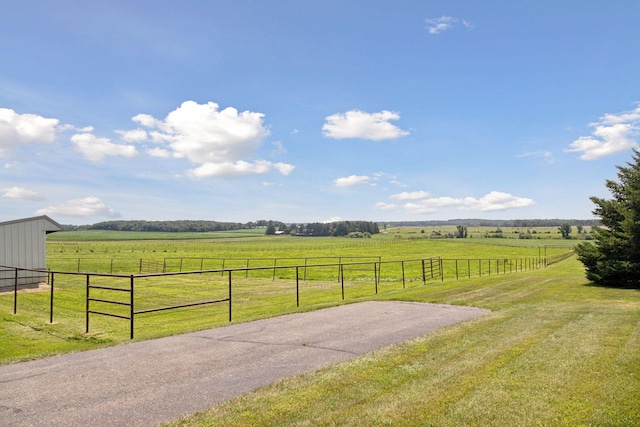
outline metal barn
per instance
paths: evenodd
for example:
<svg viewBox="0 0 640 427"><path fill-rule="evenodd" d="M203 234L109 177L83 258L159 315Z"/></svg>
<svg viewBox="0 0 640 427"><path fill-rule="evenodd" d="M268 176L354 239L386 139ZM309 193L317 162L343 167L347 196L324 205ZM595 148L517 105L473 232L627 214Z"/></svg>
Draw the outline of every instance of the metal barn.
<svg viewBox="0 0 640 427"><path fill-rule="evenodd" d="M46 215L4 222L0 222L0 266L16 267L46 270L46 235L50 233L63 230L60 225ZM46 273L28 272L24 271L19 274L18 285L39 283L46 280ZM0 267L0 288L15 285L15 271Z"/></svg>

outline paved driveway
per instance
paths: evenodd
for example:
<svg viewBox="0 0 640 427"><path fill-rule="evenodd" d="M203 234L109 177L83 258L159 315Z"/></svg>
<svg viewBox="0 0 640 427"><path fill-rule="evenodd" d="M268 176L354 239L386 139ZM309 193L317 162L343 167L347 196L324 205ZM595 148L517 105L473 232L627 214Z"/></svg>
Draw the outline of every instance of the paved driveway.
<svg viewBox="0 0 640 427"><path fill-rule="evenodd" d="M213 406L226 400L279 380L353 358L376 349L426 334L436 329L487 314L488 311L475 308L421 303L371 301L341 306L153 340L58 356L32 361L0 366L0 426L150 426Z"/></svg>

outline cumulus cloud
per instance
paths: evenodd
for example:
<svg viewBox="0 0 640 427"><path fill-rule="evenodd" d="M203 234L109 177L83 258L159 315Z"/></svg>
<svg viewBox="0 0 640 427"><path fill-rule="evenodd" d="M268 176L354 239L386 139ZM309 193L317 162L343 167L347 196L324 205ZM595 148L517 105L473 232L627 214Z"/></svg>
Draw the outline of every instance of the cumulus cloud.
<svg viewBox="0 0 640 427"><path fill-rule="evenodd" d="M191 169L188 173L193 177L197 178L216 177L231 177L252 174L263 174L268 172L273 169L277 170L283 175L289 175L295 167L291 165L282 163L274 163L264 160L260 160L253 162L248 162L240 160L235 162L209 163L205 163L197 168Z"/></svg>
<svg viewBox="0 0 640 427"><path fill-rule="evenodd" d="M120 156L130 158L137 155L137 151L134 145L126 145L113 143L107 138L101 138L89 133L83 133L79 134L76 134L71 137L71 141L75 145L77 150L88 160L96 162L102 161L107 156Z"/></svg>
<svg viewBox="0 0 640 427"><path fill-rule="evenodd" d="M0 157L5 157L20 144L39 143L53 143L55 139L56 128L60 122L56 119L47 118L34 114L18 114L14 110L5 108L0 108Z"/></svg>
<svg viewBox="0 0 640 427"><path fill-rule="evenodd" d="M356 138L374 140L374 141L394 139L410 134L388 122L392 120L398 120L400 117L398 113L385 110L377 113L369 113L357 110L352 110L345 113L332 115L325 118L325 123L322 128L324 136L336 139Z"/></svg>
<svg viewBox="0 0 640 427"><path fill-rule="evenodd" d="M123 131L116 131L116 133L120 134L123 141L133 143L146 141L148 138L147 132L142 129L133 129L135 130Z"/></svg>
<svg viewBox="0 0 640 427"><path fill-rule="evenodd" d="M404 192L396 194L389 196L393 199L398 200L412 200L423 199L427 198L430 194L430 193L423 191L417 191L413 192Z"/></svg>
<svg viewBox="0 0 640 427"><path fill-rule="evenodd" d="M426 27L429 33L434 35L439 34L446 31L451 30L457 26L461 22L464 27L470 30L473 29L473 25L468 21L449 16L442 16L437 18L431 18L425 19Z"/></svg>
<svg viewBox="0 0 640 427"><path fill-rule="evenodd" d="M407 213L414 214L428 214L437 212L439 208L448 207L455 207L460 210L473 210L484 212L498 211L516 208L527 207L536 203L531 199L515 196L508 193L493 191L480 198L471 197L455 198L446 196L438 197L429 197L429 192L419 191L414 192L406 192L393 195L390 197L396 200L409 200L404 205L400 206L383 202L377 203L373 208L384 210L398 209L403 208Z"/></svg>
<svg viewBox="0 0 640 427"><path fill-rule="evenodd" d="M339 178L334 181L334 185L338 187L348 187L366 183L370 180L370 176L349 175L351 176Z"/></svg>
<svg viewBox="0 0 640 427"><path fill-rule="evenodd" d="M62 216L75 217L92 217L96 216L113 217L118 217L121 215L113 209L107 206L103 201L98 198L93 196L89 196L81 199L70 200L59 205L50 206L46 208L38 210L35 214L39 215Z"/></svg>
<svg viewBox="0 0 640 427"><path fill-rule="evenodd" d="M493 191L479 199L468 197L464 199L462 208L476 210L484 212L497 211L530 206L534 205L535 203L532 199L514 196L508 193Z"/></svg>
<svg viewBox="0 0 640 427"><path fill-rule="evenodd" d="M599 121L588 125L594 129L590 136L583 136L572 142L566 151L582 153L579 158L583 160L593 160L628 150L632 148L637 148L638 144L635 138L640 133L640 105L634 110L617 114L606 114L601 117Z"/></svg>
<svg viewBox="0 0 640 427"><path fill-rule="evenodd" d="M252 174L262 174L274 169L284 175L289 175L295 166L282 163L274 163L263 160L248 161L270 133L263 123L264 114L250 111L240 112L231 106L219 111L218 104L211 102L200 104L193 101L186 101L175 110L169 113L163 121L146 114L138 114L131 120L148 129L148 138L154 143L167 144L169 148L153 149L147 151L152 155L165 158L169 154L176 158L186 158L199 166L189 171L190 176L201 178L206 177L237 176ZM283 145L276 141L277 155L285 152Z"/></svg>
<svg viewBox="0 0 640 427"><path fill-rule="evenodd" d="M159 147L155 147L153 148L147 149L146 152L150 155L154 157L166 158L170 158L172 153L168 150Z"/></svg>
<svg viewBox="0 0 640 427"><path fill-rule="evenodd" d="M10 188L5 188L1 190L3 193L3 197L5 197L23 200L36 201L44 199L35 192L35 191L19 187L12 187Z"/></svg>

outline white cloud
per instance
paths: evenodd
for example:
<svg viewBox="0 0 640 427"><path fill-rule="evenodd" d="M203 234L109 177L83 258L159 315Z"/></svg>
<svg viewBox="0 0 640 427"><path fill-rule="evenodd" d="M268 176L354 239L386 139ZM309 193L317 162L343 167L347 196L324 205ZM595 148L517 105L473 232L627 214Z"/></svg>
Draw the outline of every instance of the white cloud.
<svg viewBox="0 0 640 427"><path fill-rule="evenodd" d="M334 185L338 187L348 187L352 186L366 183L370 180L370 176L365 176L349 175L351 176L339 178L334 181Z"/></svg>
<svg viewBox="0 0 640 427"><path fill-rule="evenodd" d="M437 212L439 208L453 206L460 210L474 210L482 212L489 212L530 206L536 203L532 199L519 197L503 192L493 191L479 199L474 197L456 198L445 196L433 198L428 197L429 193L422 191L406 192L393 195L390 197L396 200L412 200L401 206L405 211L411 214L428 214ZM396 205L383 202L378 202L373 208L384 210L395 209Z"/></svg>
<svg viewBox="0 0 640 427"><path fill-rule="evenodd" d="M442 197L425 199L420 202L423 205L435 208L436 207L442 207L458 205L463 204L465 199L454 198L446 196ZM471 197L467 199L472 199Z"/></svg>
<svg viewBox="0 0 640 427"><path fill-rule="evenodd" d="M638 147L638 143L634 138L640 131L640 105L634 110L617 114L606 114L600 118L599 122L592 123L588 126L595 128L590 136L582 136L571 143L569 148L565 151L582 153L579 159L586 160L593 160L610 155Z"/></svg>
<svg viewBox="0 0 640 427"><path fill-rule="evenodd" d="M352 110L342 114L335 114L325 118L325 123L322 128L324 136L336 139L356 138L373 140L377 141L382 140L395 139L409 134L409 132L402 130L388 122L392 120L398 120L400 117L398 113L384 110L377 113L369 113L356 110Z"/></svg>
<svg viewBox="0 0 640 427"><path fill-rule="evenodd" d="M143 142L147 140L148 136L146 131L142 129L133 129L135 130L123 131L118 130L116 133L120 134L123 141L130 142L130 143Z"/></svg>
<svg viewBox="0 0 640 427"><path fill-rule="evenodd" d="M18 114L14 110L5 108L0 108L0 157L5 157L15 148L20 144L37 143L54 143L56 128L59 122L57 119L45 118L41 116L33 114Z"/></svg>
<svg viewBox="0 0 640 427"><path fill-rule="evenodd" d="M186 101L179 107L168 114L163 121L146 114L139 114L131 119L136 123L151 129L148 134L152 142L169 145L169 149L157 148L148 150L149 154L159 157L166 157L168 153L175 158L186 158L199 166L189 171L190 175L197 178L210 177L238 176L250 174L262 174L274 169L284 175L290 174L296 166L283 163L273 163L263 160L248 161L270 133L263 123L264 114L250 111L240 112L231 106L220 111L217 103L199 104L193 101ZM281 142L274 142L275 149L274 155L286 152Z"/></svg>
<svg viewBox="0 0 640 427"><path fill-rule="evenodd" d="M395 200L415 200L424 199L428 197L431 194L425 191L416 191L414 192L404 192L396 194L391 195L390 197Z"/></svg>
<svg viewBox="0 0 640 427"><path fill-rule="evenodd" d="M536 203L532 199L519 197L503 192L493 191L479 199L468 197L463 200L463 209L470 209L484 212L497 211L530 206Z"/></svg>
<svg viewBox="0 0 640 427"><path fill-rule="evenodd" d="M170 158L172 153L168 150L159 147L155 147L153 148L147 149L146 152L150 155L154 157L166 158Z"/></svg>
<svg viewBox="0 0 640 427"><path fill-rule="evenodd" d="M132 118L132 122L133 121L143 126L147 127L152 128L160 126L163 123L152 116L147 114L138 114Z"/></svg>
<svg viewBox="0 0 640 427"><path fill-rule="evenodd" d="M289 175L295 167L291 165L282 163L274 163L264 160L260 160L253 162L248 162L240 160L235 162L211 163L206 163L196 168L189 171L190 175L195 178L218 177L230 177L241 176L251 174L263 174L268 172L273 169L277 170L283 175Z"/></svg>
<svg viewBox="0 0 640 427"><path fill-rule="evenodd" d="M89 196L82 199L78 199L70 200L62 204L48 207L37 211L36 215L62 216L77 217L92 217L96 216L113 217L118 217L121 215L113 209L107 206L103 201L98 198L93 196Z"/></svg>
<svg viewBox="0 0 640 427"><path fill-rule="evenodd" d="M13 187L9 188L5 188L0 191L4 192L3 197L13 198L22 200L26 200L35 201L42 200L44 199L35 192L35 191L19 187Z"/></svg>
<svg viewBox="0 0 640 427"><path fill-rule="evenodd" d="M75 144L77 150L86 158L91 161L97 162L101 161L107 156L122 156L128 158L134 157L138 154L136 148L132 145L128 145L116 144L112 142L107 138L101 138L89 133L83 133L81 134L76 134L71 137L71 141Z"/></svg>
<svg viewBox="0 0 640 427"><path fill-rule="evenodd" d="M425 19L426 28L430 34L439 34L445 31L451 30L457 26L460 21L459 19L454 17L448 16L442 16L438 18L433 18ZM469 30L473 29L473 24L463 19L462 21L462 25Z"/></svg>

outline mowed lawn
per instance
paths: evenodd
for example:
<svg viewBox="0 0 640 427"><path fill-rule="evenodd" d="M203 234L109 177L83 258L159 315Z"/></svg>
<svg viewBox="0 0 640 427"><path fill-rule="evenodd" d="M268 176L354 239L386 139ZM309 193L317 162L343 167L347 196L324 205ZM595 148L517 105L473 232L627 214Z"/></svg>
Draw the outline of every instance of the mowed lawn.
<svg viewBox="0 0 640 427"><path fill-rule="evenodd" d="M377 298L467 305L490 309L493 313L480 319L446 328L402 344L383 349L359 358L312 373L284 380L201 413L170 424L174 426L250 426L384 426L539 426L640 426L640 291L594 287L585 280L582 265L573 258L540 271L437 284L390 292Z"/></svg>

